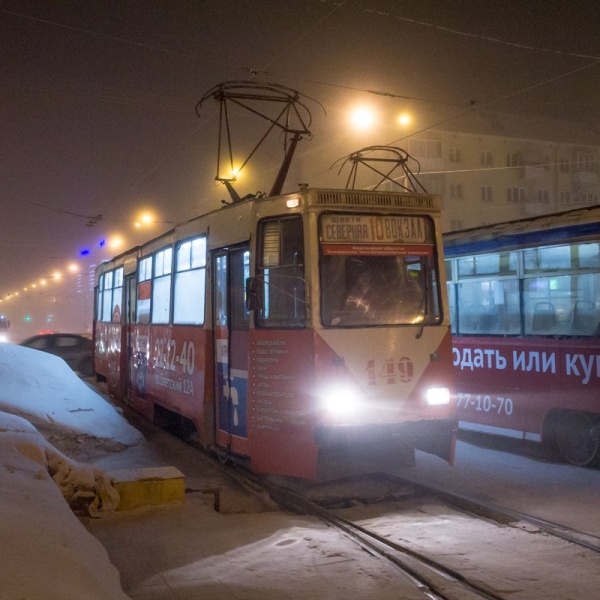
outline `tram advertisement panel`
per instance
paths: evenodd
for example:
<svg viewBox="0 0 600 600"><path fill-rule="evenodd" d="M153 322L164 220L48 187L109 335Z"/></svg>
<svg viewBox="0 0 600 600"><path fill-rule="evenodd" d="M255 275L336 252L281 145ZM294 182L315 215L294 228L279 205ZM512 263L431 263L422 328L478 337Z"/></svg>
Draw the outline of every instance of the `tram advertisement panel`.
<svg viewBox="0 0 600 600"><path fill-rule="evenodd" d="M132 335L132 352L129 377L132 401L139 411L148 415L152 405L148 401L148 396L163 399L164 405L176 407L183 414L200 424L203 418L201 402L190 402L190 399L197 397L204 388L204 368L206 335L203 329L188 327L166 327L139 327Z"/></svg>
<svg viewBox="0 0 600 600"><path fill-rule="evenodd" d="M540 441L541 427L545 412L557 406L568 408L568 398L572 396L574 407L578 410L597 411L598 390L600 383L600 359L597 342L590 340L502 340L482 337L468 340L455 338L453 344L453 359L457 380L457 411L462 425L471 423L485 425L478 429L492 434L495 428L502 429L497 433ZM471 430L479 428L466 426Z"/></svg>
<svg viewBox="0 0 600 600"><path fill-rule="evenodd" d="M312 407L310 391L314 384L314 365L313 332L309 330L281 330L275 331L253 330L250 343L249 416L249 439L253 468L258 471L308 478L313 478L317 457L317 450L313 437L315 415Z"/></svg>

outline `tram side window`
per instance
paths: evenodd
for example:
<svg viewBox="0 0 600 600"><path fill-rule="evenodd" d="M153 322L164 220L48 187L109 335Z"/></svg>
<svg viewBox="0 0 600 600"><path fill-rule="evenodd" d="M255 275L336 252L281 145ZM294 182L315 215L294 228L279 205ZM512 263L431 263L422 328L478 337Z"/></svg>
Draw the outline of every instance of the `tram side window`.
<svg viewBox="0 0 600 600"><path fill-rule="evenodd" d="M140 324L148 324L150 320L151 292L152 288L152 255L140 260L138 267L138 280L136 322Z"/></svg>
<svg viewBox="0 0 600 600"><path fill-rule="evenodd" d="M173 324L179 324L200 325L204 324L205 298L206 261L206 238L202 236L185 242L178 246L176 253L176 260L174 280L174 305Z"/></svg>
<svg viewBox="0 0 600 600"><path fill-rule="evenodd" d="M172 262L173 249L169 247L157 252L154 256L154 268L152 286L152 323L159 324L168 324L170 316L171 292L171 284Z"/></svg>
<svg viewBox="0 0 600 600"><path fill-rule="evenodd" d="M462 281L457 284L457 329L462 334L478 334L519 335L521 331L521 320L519 296L519 284L518 279L487 279L483 281Z"/></svg>
<svg viewBox="0 0 600 600"><path fill-rule="evenodd" d="M259 232L260 248L258 270L258 278L264 286L264 305L257 312L257 325L264 327L303 327L306 319L306 304L304 270L303 228L301 216L293 216L261 221Z"/></svg>
<svg viewBox="0 0 600 600"><path fill-rule="evenodd" d="M101 320L107 322L111 320L112 297L113 279L113 272L111 271L104 274L104 288L102 294L102 313Z"/></svg>
<svg viewBox="0 0 600 600"><path fill-rule="evenodd" d="M530 278L525 280L523 294L525 317L525 333L535 335L584 336L597 336L600 332L600 273L587 273L585 274Z"/></svg>
<svg viewBox="0 0 600 600"><path fill-rule="evenodd" d="M105 274L100 274L98 281L98 285L96 289L96 296L95 317L97 321L102 321L102 303L104 287L104 282Z"/></svg>
<svg viewBox="0 0 600 600"><path fill-rule="evenodd" d="M456 262L456 282L448 294L457 304L451 308L452 328L453 332L463 334L498 335L519 335L521 331L521 309L518 273L518 252L500 252L459 258ZM455 292L455 296L450 292Z"/></svg>
<svg viewBox="0 0 600 600"><path fill-rule="evenodd" d="M525 333L535 335L584 336L593 336L599 334L600 312L600 244L596 242L588 243L543 247L525 250L524 257L525 278L523 289L523 301L525 309Z"/></svg>
<svg viewBox="0 0 600 600"><path fill-rule="evenodd" d="M121 316L122 291L123 281L123 267L105 273L99 278L97 316L98 320L106 322L121 322Z"/></svg>
<svg viewBox="0 0 600 600"><path fill-rule="evenodd" d="M122 267L115 270L114 275L114 284L111 307L111 322L121 323L121 311L123 299L123 267Z"/></svg>

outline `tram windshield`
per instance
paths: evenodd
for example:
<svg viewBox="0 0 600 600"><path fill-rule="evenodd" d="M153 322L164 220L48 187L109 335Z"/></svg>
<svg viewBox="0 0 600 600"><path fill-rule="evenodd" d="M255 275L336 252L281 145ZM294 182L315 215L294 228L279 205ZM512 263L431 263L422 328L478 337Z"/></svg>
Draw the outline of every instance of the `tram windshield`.
<svg viewBox="0 0 600 600"><path fill-rule="evenodd" d="M435 324L441 321L437 267L435 262L433 225L426 217L398 217L326 215L321 217L321 314L323 325L330 327L355 327L360 326Z"/></svg>

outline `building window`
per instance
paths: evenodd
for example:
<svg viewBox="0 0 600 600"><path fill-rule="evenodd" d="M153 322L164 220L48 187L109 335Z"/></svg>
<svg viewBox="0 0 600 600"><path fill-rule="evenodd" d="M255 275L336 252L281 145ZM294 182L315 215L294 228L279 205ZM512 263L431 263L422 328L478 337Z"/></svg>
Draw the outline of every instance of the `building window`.
<svg viewBox="0 0 600 600"><path fill-rule="evenodd" d="M546 189L542 189L538 190L538 200L540 203L547 204L549 203L549 191Z"/></svg>
<svg viewBox="0 0 600 600"><path fill-rule="evenodd" d="M452 148L450 149L449 150L449 162L455 163L459 163L462 162L461 151L461 149L456 148Z"/></svg>
<svg viewBox="0 0 600 600"><path fill-rule="evenodd" d="M493 200L492 186L482 186L481 189L481 201L484 202L492 202Z"/></svg>
<svg viewBox="0 0 600 600"><path fill-rule="evenodd" d="M507 201L510 203L521 203L525 202L525 188L507 188Z"/></svg>
<svg viewBox="0 0 600 600"><path fill-rule="evenodd" d="M506 166L509 167L518 167L522 166L523 162L520 154L518 153L507 153L506 156Z"/></svg>
<svg viewBox="0 0 600 600"><path fill-rule="evenodd" d="M463 199L463 185L461 184L452 184L450 187L450 195L451 199Z"/></svg>
<svg viewBox="0 0 600 600"><path fill-rule="evenodd" d="M482 151L481 154L481 165L484 166L492 166L493 162L492 161L492 153L489 151Z"/></svg>
<svg viewBox="0 0 600 600"><path fill-rule="evenodd" d="M559 203L562 205L570 205L572 201L571 200L571 193L567 191L564 191L559 193Z"/></svg>
<svg viewBox="0 0 600 600"><path fill-rule="evenodd" d="M568 159L560 158L558 164L559 172L566 173L570 172L570 162Z"/></svg>
<svg viewBox="0 0 600 600"><path fill-rule="evenodd" d="M576 157L575 166L577 171L583 171L596 173L598 169L597 166L597 159L594 154L586 153L577 153Z"/></svg>
<svg viewBox="0 0 600 600"><path fill-rule="evenodd" d="M450 226L450 231L458 231L463 229L464 228L464 224L463 220L459 219L451 219Z"/></svg>
<svg viewBox="0 0 600 600"><path fill-rule="evenodd" d="M584 204L590 205L594 205L598 204L599 199L599 195L594 193L582 193L580 197L581 197L581 202Z"/></svg>
<svg viewBox="0 0 600 600"><path fill-rule="evenodd" d="M422 139L418 140L410 140L410 152L413 156L421 158L438 159L442 158L442 143L438 140L427 140Z"/></svg>

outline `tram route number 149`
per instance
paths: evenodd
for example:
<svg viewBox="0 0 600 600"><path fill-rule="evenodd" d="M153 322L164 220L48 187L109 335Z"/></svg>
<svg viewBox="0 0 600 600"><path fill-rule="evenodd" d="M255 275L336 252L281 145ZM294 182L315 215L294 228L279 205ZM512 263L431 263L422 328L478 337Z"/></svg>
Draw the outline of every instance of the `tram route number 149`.
<svg viewBox="0 0 600 600"><path fill-rule="evenodd" d="M157 338L155 346L154 363L156 367L168 370L173 372L176 371L176 363L181 365L184 375L193 375L195 364L195 347L193 341L184 341L182 351L177 354L177 343L175 339L169 338Z"/></svg>
<svg viewBox="0 0 600 600"><path fill-rule="evenodd" d="M488 412L495 412L509 416L513 415L514 405L512 398L505 397L465 393L459 392L457 396L457 409L466 409L470 407L474 407L476 411Z"/></svg>

